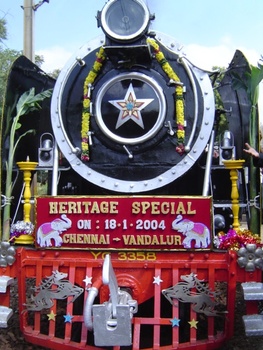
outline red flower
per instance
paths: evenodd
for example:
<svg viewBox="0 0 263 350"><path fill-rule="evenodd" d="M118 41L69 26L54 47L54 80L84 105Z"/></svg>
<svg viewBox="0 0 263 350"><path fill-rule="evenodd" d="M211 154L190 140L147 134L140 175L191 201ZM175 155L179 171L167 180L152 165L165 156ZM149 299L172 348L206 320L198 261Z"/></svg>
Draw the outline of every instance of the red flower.
<svg viewBox="0 0 263 350"><path fill-rule="evenodd" d="M185 148L183 144L178 144L178 146L176 148L176 152L181 155L183 155L185 151Z"/></svg>
<svg viewBox="0 0 263 350"><path fill-rule="evenodd" d="M81 156L81 160L85 162L88 162L89 160L89 156L85 154L82 154Z"/></svg>

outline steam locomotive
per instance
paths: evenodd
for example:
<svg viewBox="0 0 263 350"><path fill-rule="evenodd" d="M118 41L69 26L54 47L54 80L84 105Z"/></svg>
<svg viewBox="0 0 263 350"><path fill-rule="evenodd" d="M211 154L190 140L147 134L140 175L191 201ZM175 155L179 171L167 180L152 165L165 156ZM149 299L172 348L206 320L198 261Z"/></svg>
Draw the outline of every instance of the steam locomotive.
<svg viewBox="0 0 263 350"><path fill-rule="evenodd" d="M235 274L238 268L232 254L214 249L213 240L217 232L233 227L231 194L233 183L223 162L243 158L243 144L248 141L250 104L246 91L233 89L232 82L234 75L245 76L249 63L240 51L236 52L229 67L219 80L219 71L206 72L188 59L180 45L171 37L149 29L154 16L142 0L109 0L97 15L98 26L102 29L104 35L86 43L61 71L56 81L22 55L13 65L8 80L3 123L3 130L8 130L15 117L14 105L23 93L34 87L37 94L52 88L52 98L43 101L41 110L35 110L22 117L16 135L19 140L15 155L16 164L24 163L18 168L14 163L13 176L14 182L11 215L19 224L14 224L11 239L16 255L6 241L14 261L5 268L18 283L21 328L26 339L33 343L57 349L63 345L67 349L139 349L216 348L233 335L234 299L233 285L245 276L244 270ZM249 196L247 186L247 160L238 173L239 207L238 215L246 214L249 219ZM47 190L45 194L39 194L33 186L40 178L44 173ZM2 161L7 160L10 140L8 134L2 138ZM34 230L28 234L20 230L24 223L34 223ZM225 285L224 305L219 302L218 287ZM25 203L30 207L30 220L25 220ZM27 189L31 186L32 195L24 192L24 181ZM3 168L2 185L3 189L6 170ZM27 167L28 163L35 163L33 168ZM32 128L36 133L26 134ZM19 267L19 276L14 268Z"/></svg>

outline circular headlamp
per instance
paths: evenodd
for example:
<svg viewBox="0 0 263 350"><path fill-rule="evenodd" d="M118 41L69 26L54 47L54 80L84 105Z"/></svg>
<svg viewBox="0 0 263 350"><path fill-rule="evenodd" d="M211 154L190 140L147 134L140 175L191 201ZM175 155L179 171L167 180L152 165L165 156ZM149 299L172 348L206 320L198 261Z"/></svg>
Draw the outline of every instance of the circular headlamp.
<svg viewBox="0 0 263 350"><path fill-rule="evenodd" d="M141 0L110 0L104 7L101 12L101 26L103 30L107 36L114 40L121 41L132 41L136 39L143 34L147 29L149 24L150 18L150 14L148 9L145 3Z"/></svg>

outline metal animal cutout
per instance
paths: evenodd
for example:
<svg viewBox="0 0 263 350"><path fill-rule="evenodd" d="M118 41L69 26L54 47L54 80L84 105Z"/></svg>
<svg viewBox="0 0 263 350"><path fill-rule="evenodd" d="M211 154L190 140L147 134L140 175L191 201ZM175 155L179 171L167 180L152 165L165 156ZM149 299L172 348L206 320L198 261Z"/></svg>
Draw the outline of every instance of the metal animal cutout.
<svg viewBox="0 0 263 350"><path fill-rule="evenodd" d="M37 242L40 246L41 247L51 247L52 245L51 239L52 240L53 238L55 245L55 247L59 247L61 246L63 241L60 235L69 228L71 227L72 223L72 222L64 213L62 216L61 214L61 219L57 218L50 222L44 223L38 228L36 236L37 236Z"/></svg>
<svg viewBox="0 0 263 350"><path fill-rule="evenodd" d="M182 242L185 248L191 248L191 244L192 240L195 240L195 248L207 248L209 245L211 241L210 236L210 230L202 223L196 223L192 221L187 219L183 219L182 215L177 215L176 219L172 222L172 228L177 231L183 233L183 235L187 237Z"/></svg>
<svg viewBox="0 0 263 350"><path fill-rule="evenodd" d="M69 281L65 279L68 275L67 273L63 273L56 270L51 276L44 279L38 287L33 288L34 292L37 293L35 296L31 295L31 302L25 305L29 311L39 311L43 309L51 308L54 304L54 299L65 299L69 297L69 296L73 296L72 300L68 303L73 302L83 293L84 289L73 284Z"/></svg>
<svg viewBox="0 0 263 350"><path fill-rule="evenodd" d="M174 304L173 298L185 303L189 303L193 304L192 309L197 313L202 313L208 316L218 316L223 313L214 309L217 304L213 299L217 296L217 293L210 290L208 286L204 285L203 281L199 280L194 273L187 275L182 275L181 278L184 282L180 282L173 286L169 288L162 291L163 294L173 306ZM194 291L190 290L194 288Z"/></svg>

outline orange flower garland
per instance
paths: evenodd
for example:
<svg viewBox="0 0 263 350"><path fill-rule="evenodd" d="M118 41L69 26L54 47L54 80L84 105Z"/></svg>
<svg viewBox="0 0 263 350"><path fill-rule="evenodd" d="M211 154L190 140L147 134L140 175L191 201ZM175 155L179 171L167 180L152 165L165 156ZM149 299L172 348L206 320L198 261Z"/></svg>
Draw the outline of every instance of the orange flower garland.
<svg viewBox="0 0 263 350"><path fill-rule="evenodd" d="M180 79L174 71L166 59L164 55L160 50L159 46L155 40L147 38L147 41L153 48L157 60L168 77L177 83L175 88L176 92L175 101L176 113L177 133L178 145L175 150L180 154L184 154L184 142L185 138L184 121L184 108L183 87L180 83Z"/></svg>
<svg viewBox="0 0 263 350"><path fill-rule="evenodd" d="M102 67L103 64L106 57L102 46L96 54L97 57L95 61L91 70L85 80L83 90L83 105L82 114L81 137L81 161L89 161L89 152L88 135L90 124L90 98L89 91L91 88Z"/></svg>

